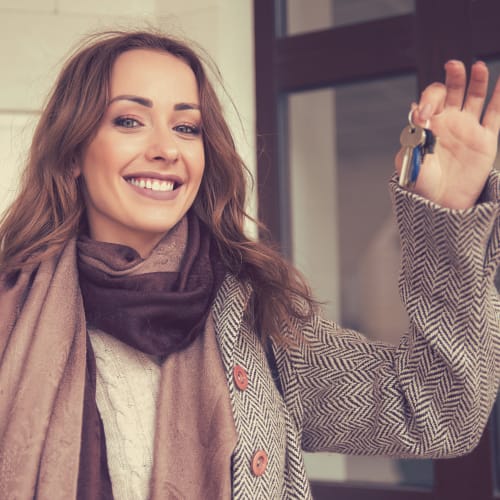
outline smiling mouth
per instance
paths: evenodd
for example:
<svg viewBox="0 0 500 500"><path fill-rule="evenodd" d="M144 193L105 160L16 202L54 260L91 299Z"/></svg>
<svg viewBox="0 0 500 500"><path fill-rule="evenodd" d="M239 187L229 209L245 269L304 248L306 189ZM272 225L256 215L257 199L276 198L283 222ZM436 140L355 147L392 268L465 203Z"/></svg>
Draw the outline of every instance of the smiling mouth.
<svg viewBox="0 0 500 500"><path fill-rule="evenodd" d="M139 178L132 177L124 179L129 183L135 186L140 188L158 192L165 192L172 191L181 185L175 181L167 180L162 180L137 177Z"/></svg>

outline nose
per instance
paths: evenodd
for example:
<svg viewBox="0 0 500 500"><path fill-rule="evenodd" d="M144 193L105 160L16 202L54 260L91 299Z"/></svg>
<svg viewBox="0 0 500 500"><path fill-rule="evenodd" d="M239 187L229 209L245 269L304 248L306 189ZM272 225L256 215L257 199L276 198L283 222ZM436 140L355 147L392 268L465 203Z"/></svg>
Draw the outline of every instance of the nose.
<svg viewBox="0 0 500 500"><path fill-rule="evenodd" d="M160 128L152 132L147 149L146 154L149 161L162 161L168 163L172 163L178 160L179 154L178 146L176 140L171 131L166 128Z"/></svg>

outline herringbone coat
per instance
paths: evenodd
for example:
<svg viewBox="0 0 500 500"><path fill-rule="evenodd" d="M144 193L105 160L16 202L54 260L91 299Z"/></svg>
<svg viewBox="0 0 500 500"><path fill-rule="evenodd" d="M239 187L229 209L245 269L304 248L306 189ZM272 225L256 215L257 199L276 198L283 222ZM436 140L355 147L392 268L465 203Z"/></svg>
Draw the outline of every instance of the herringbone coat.
<svg viewBox="0 0 500 500"><path fill-rule="evenodd" d="M403 250L400 291L410 319L409 332L403 336L399 347L369 341L356 332L345 330L317 316L299 326L304 338L297 346L286 348L273 344L274 371L257 336L244 319L244 312L252 289L232 276L227 277L213 307L217 336L226 373L238 437L232 465L233 497L239 499L306 499L311 497L302 457L302 450L365 454L386 454L399 457L415 456L446 457L467 453L477 444L495 399L500 375L500 305L493 281L500 255L499 176L492 173L483 197L484 202L469 210L455 211L441 208L399 188L393 180L391 186ZM252 473L252 459L260 449L269 457L265 472L258 477ZM232 373L235 366L244 367L250 382L245 390L239 390Z"/></svg>

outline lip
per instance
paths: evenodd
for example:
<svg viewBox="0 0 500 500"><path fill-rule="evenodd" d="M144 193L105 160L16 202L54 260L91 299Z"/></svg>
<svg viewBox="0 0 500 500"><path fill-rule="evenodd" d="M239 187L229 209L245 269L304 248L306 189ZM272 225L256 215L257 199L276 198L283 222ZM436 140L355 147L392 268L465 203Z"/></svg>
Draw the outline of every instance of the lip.
<svg viewBox="0 0 500 500"><path fill-rule="evenodd" d="M184 185L183 183L176 180L172 176L154 177L149 174L144 174L139 175L127 175L124 180L127 186L140 196L154 200L163 201L168 201L176 199L182 189L183 189ZM148 178L161 180L172 181L178 183L177 187L171 191L153 191L152 189L142 188L130 183L125 179L136 178L143 178Z"/></svg>
<svg viewBox="0 0 500 500"><path fill-rule="evenodd" d="M156 172L148 171L142 172L136 172L124 175L123 177L126 181L133 178L148 178L157 180L162 181L168 181L173 182L180 187L184 182L179 176L172 174L164 174Z"/></svg>

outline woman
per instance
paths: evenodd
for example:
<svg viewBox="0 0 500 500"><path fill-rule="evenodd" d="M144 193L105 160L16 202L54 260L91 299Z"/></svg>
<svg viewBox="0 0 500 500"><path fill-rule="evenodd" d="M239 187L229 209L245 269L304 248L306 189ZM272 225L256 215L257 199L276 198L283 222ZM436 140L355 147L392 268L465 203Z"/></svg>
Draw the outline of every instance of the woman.
<svg viewBox="0 0 500 500"><path fill-rule="evenodd" d="M300 449L403 456L445 457L466 453L477 444L496 396L500 369L497 360L499 304L492 282L499 259L498 176L490 170L495 157L500 119L500 87L498 83L480 124L489 74L483 62L474 64L467 94L465 67L455 60L446 65L446 85L434 84L425 90L412 115L415 123L428 124L439 139L435 153L426 156L413 194L391 182L403 245L402 295L412 323L399 348L373 342L319 318L309 290L297 272L273 250L244 236L245 168L237 154L214 91L196 54L182 43L154 33L133 32L98 35L75 53L64 67L37 127L20 193L1 223L0 366L0 498L311 498Z"/></svg>

